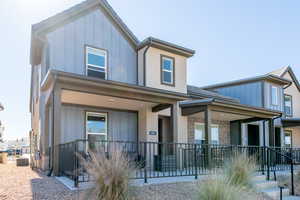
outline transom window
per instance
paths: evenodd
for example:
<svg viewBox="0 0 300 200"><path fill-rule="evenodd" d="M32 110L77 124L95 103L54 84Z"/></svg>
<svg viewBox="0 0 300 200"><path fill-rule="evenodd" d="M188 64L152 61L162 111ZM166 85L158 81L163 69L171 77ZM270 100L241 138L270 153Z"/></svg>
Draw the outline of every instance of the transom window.
<svg viewBox="0 0 300 200"><path fill-rule="evenodd" d="M285 95L284 98L285 108L284 106L285 112L285 114L288 116L292 116L292 96L288 95Z"/></svg>
<svg viewBox="0 0 300 200"><path fill-rule="evenodd" d="M279 88L275 86L271 86L271 103L272 105L276 105L276 107L279 103L278 100Z"/></svg>
<svg viewBox="0 0 300 200"><path fill-rule="evenodd" d="M195 132L195 139L194 137L195 143L200 144L204 144L205 142L205 125L202 123L195 123L195 129L194 134ZM219 129L218 125L214 124L212 125L211 126L211 143L214 144L219 144Z"/></svg>
<svg viewBox="0 0 300 200"><path fill-rule="evenodd" d="M291 147L292 145L292 133L293 132L289 131L286 130L284 134L285 134L284 140L286 148L287 147Z"/></svg>
<svg viewBox="0 0 300 200"><path fill-rule="evenodd" d="M162 82L163 84L174 85L174 58L169 57L165 56L161 56L161 74Z"/></svg>
<svg viewBox="0 0 300 200"><path fill-rule="evenodd" d="M86 65L87 75L90 76L103 79L107 79L107 52L104 50L94 48L90 47L86 47Z"/></svg>
<svg viewBox="0 0 300 200"><path fill-rule="evenodd" d="M89 147L91 148L95 148L101 141L103 141L107 140L107 114L105 113L98 113L88 112L86 115L86 129L87 139L89 143Z"/></svg>

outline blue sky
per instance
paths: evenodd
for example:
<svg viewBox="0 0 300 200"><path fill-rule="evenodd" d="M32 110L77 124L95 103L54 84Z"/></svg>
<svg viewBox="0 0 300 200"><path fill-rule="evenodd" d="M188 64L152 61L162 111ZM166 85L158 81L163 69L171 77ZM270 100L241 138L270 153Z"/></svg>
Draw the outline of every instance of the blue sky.
<svg viewBox="0 0 300 200"><path fill-rule="evenodd" d="M108 0L111 5L133 32L141 40L148 36L152 36L196 50L196 55L188 61L188 83L200 86L263 74L286 65L290 65L298 77L300 77L300 16L299 11L300 1L268 0L264 1L256 0L249 1L235 0L188 0L184 1L174 0ZM0 112L0 119L4 122L6 129L4 137L10 139L27 135L30 129L29 99L30 83L30 71L29 58L31 25L38 22L82 1L83 0L0 0L0 23L2 27L0 33L0 55L1 60L0 83L0 101L5 105L5 111Z"/></svg>

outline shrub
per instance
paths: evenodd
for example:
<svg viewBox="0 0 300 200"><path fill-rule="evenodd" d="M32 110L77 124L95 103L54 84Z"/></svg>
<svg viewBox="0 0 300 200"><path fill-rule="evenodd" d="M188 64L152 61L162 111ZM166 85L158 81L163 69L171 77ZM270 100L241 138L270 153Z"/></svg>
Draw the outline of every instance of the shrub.
<svg viewBox="0 0 300 200"><path fill-rule="evenodd" d="M256 168L256 164L255 159L246 155L247 154L239 154L226 162L224 168L224 174L231 184L240 186L242 187L246 187L250 188L253 186L252 183L252 179L253 175L255 172Z"/></svg>
<svg viewBox="0 0 300 200"><path fill-rule="evenodd" d="M129 160L125 156L121 151L117 150L110 154L109 158L103 153L99 152L95 153L90 151L90 157L91 157L89 161L84 160L84 166L89 174L95 181L94 187L89 191L85 193L83 199L104 200L129 200L131 195L129 182L130 176L133 170L130 166Z"/></svg>
<svg viewBox="0 0 300 200"><path fill-rule="evenodd" d="M197 198L197 199L202 200L241 200L239 199L248 200L250 199L250 197L246 191L243 191L243 188L236 185L229 184L228 181L225 177L217 176L211 176L206 180L200 182L199 187L199 192Z"/></svg>

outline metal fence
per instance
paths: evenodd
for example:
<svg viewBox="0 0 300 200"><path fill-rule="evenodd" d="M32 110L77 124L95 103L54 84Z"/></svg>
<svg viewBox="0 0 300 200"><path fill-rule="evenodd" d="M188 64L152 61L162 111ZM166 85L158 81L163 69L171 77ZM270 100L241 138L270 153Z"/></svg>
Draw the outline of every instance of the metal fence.
<svg viewBox="0 0 300 200"><path fill-rule="evenodd" d="M290 162L285 156L279 156L283 154L292 155L295 160L300 160L300 149L282 148L274 148L271 152L266 149L271 147L249 146L215 145L184 143L170 143L148 142L105 141L97 141L89 142L86 140L76 140L76 141L60 145L55 148L59 148L59 171L60 175L67 176L74 180L76 186L81 182L91 181L91 178L86 171L82 162L89 159L89 152L94 151L99 151L105 153L108 158L110 154L117 150L122 151L126 156L130 162L135 168L135 173L132 178L143 179L146 183L149 178L169 177L182 176L195 176L196 179L198 175L213 173L223 166L225 162L239 154L243 153L253 158L256 162L258 166L258 171L264 172L268 170L270 171L288 170L290 167Z"/></svg>

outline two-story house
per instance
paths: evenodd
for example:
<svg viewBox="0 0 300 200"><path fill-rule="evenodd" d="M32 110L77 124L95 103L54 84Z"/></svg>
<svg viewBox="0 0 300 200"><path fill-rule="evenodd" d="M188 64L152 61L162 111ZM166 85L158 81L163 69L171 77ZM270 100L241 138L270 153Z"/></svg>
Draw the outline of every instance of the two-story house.
<svg viewBox="0 0 300 200"><path fill-rule="evenodd" d="M224 83L203 87L203 89L211 90L220 94L239 99L242 104L260 107L275 110L282 112L282 118L276 118L274 121L274 135L269 135L268 127L268 122L264 121L247 123L243 124L241 134L243 139L241 142L242 145L258 145L260 146L267 145L279 147L287 146L291 145L291 128L299 125L298 120L289 117L296 117L299 110L299 103L300 97L299 88L299 84L291 68L287 67L270 73L265 75L251 78ZM295 128L293 132L297 133L299 129ZM291 99L296 99L294 104ZM293 124L289 122L293 120ZM297 143L295 137L295 145ZM289 126L289 129L285 128Z"/></svg>
<svg viewBox="0 0 300 200"><path fill-rule="evenodd" d="M282 125L284 129L284 146L289 147L300 147L300 84L291 67L287 66L272 72L270 73L281 77L282 77L291 81L291 84L284 88L284 101L284 115L281 121Z"/></svg>
<svg viewBox="0 0 300 200"><path fill-rule="evenodd" d="M87 0L82 3L32 26L31 53L32 76L31 81L30 111L32 116L31 133L36 139L34 151L38 152L33 160L35 166L45 169L53 168L55 174L59 174L60 162L64 156L60 150L59 146L77 139L86 139L90 144L100 140L125 141L135 143L143 142L176 143L235 144L239 144L241 139L241 124L253 121L264 120L272 121L273 117L281 117L281 97L277 97L278 109L257 105L244 105L237 97L233 98L196 87L187 85L187 59L194 55L194 51L187 48L151 37L140 42L105 0ZM266 86L269 82L274 83L277 87L279 95L283 85L287 85L290 81L272 75L258 79L258 87L263 87L262 81ZM162 153L156 145L153 151L156 156ZM179 151L168 152L181 160L181 156L176 155ZM260 90L258 95L262 95L264 90Z"/></svg>

